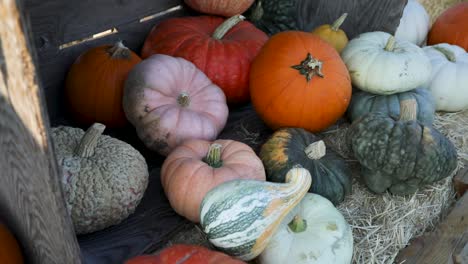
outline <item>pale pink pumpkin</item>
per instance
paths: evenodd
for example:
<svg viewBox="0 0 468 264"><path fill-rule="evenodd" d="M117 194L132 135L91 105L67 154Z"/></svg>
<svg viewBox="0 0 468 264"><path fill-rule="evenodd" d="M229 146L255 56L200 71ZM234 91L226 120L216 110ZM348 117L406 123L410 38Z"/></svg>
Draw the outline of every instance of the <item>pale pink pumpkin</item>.
<svg viewBox="0 0 468 264"><path fill-rule="evenodd" d="M240 14L244 12L253 4L254 0L184 0L185 3L192 8L197 11L205 14L218 15L222 16L229 17Z"/></svg>
<svg viewBox="0 0 468 264"><path fill-rule="evenodd" d="M212 83L210 79L192 63L182 58L177 58L166 55L156 54L146 59L134 67L126 80L123 101L123 107L128 120L135 126L138 136L148 148L166 156L177 146L187 139L197 139L214 140L224 127L228 116L228 109L224 93L219 87Z"/></svg>

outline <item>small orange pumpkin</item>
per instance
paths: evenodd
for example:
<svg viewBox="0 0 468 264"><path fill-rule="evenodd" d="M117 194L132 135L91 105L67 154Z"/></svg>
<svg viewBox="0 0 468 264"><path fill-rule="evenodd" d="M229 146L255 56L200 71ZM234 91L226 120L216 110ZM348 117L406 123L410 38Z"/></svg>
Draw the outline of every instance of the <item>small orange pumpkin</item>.
<svg viewBox="0 0 468 264"><path fill-rule="evenodd" d="M311 132L319 132L334 124L345 112L349 104L351 95L351 80L347 69L338 52L329 44L317 36L309 33L297 31L286 31L274 35L263 47L251 66L250 79L251 99L256 111L263 120L273 129L284 127L296 127L303 128Z"/></svg>
<svg viewBox="0 0 468 264"><path fill-rule="evenodd" d="M236 179L251 179L265 181L266 177L264 168L261 160L249 146L241 142L230 140L217 140L213 142L196 139L186 141L171 152L164 162L161 171L161 180L163 188L173 209L179 214L196 223L200 222L200 204L206 193L215 187L224 182Z"/></svg>
<svg viewBox="0 0 468 264"><path fill-rule="evenodd" d="M15 238L3 223L0 222L0 263L4 264L20 264L25 263L19 246Z"/></svg>
<svg viewBox="0 0 468 264"><path fill-rule="evenodd" d="M132 68L141 61L140 57L121 43L123 42L118 42L114 46L108 45L99 46L88 50L78 57L68 72L65 85L65 90L68 106L73 118L79 125L86 126L90 126L94 123L102 123L108 127L123 127L128 123L124 113L122 103L123 92L125 79Z"/></svg>
<svg viewBox="0 0 468 264"><path fill-rule="evenodd" d="M433 45L442 43L446 43L459 46L463 48L468 52L468 2L462 2L455 5L444 11L436 20L432 26L429 32L428 37L428 45Z"/></svg>
<svg viewBox="0 0 468 264"><path fill-rule="evenodd" d="M332 25L327 24L319 26L312 31L311 33L319 36L330 44L340 53L345 47L349 41L349 40L346 34L340 27L346 19L348 14L345 13L337 19Z"/></svg>

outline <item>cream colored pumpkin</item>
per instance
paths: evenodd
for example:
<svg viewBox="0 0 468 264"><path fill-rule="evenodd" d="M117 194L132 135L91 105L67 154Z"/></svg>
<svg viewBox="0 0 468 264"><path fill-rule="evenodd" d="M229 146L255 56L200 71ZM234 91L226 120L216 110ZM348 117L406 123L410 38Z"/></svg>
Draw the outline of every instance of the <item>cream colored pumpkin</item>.
<svg viewBox="0 0 468 264"><path fill-rule="evenodd" d="M430 22L430 18L425 8L416 0L409 0L403 12L403 14L400 20L400 23L395 33L395 37L398 39L410 41L412 43L421 46L426 42L427 36L431 25Z"/></svg>
<svg viewBox="0 0 468 264"><path fill-rule="evenodd" d="M387 95L408 91L416 88L427 82L430 78L431 64L428 58L420 47L408 41L400 40L396 39L388 33L384 32L371 32L362 34L350 41L342 52L341 56L349 71L353 84L360 89L374 94Z"/></svg>
<svg viewBox="0 0 468 264"><path fill-rule="evenodd" d="M441 111L454 112L468 109L468 53L461 47L444 43L432 46L425 47L424 50L431 62L432 66L432 72L430 81L425 85L431 92L436 104L436 110Z"/></svg>
<svg viewBox="0 0 468 264"><path fill-rule="evenodd" d="M353 241L352 230L342 215L333 205L329 200L317 194L308 193L297 207L290 212L271 239L269 243L258 259L260 264L282 264L286 263L303 264L320 264L324 263L337 264L347 264L351 263L353 252Z"/></svg>

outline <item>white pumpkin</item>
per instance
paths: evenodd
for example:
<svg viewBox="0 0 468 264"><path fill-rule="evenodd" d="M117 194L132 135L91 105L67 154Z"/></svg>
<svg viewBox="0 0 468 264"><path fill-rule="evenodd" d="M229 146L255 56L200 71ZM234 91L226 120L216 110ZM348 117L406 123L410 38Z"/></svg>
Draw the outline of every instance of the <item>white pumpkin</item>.
<svg viewBox="0 0 468 264"><path fill-rule="evenodd" d="M342 215L333 205L329 200L317 194L308 193L301 202L288 216L282 223L269 243L258 259L260 264L282 264L286 263L305 264L319 264L323 263L344 264L351 263L353 252L353 241L352 230Z"/></svg>
<svg viewBox="0 0 468 264"><path fill-rule="evenodd" d="M423 49L431 61L432 67L432 73L430 81L424 86L432 92L436 105L436 110L441 111L454 112L468 109L468 53L461 47L444 43L432 46L428 46Z"/></svg>
<svg viewBox="0 0 468 264"><path fill-rule="evenodd" d="M418 1L414 0L409 0L404 10L401 18L400 23L395 33L395 37L398 39L410 41L412 43L421 46L425 44L430 27L430 18L425 8Z"/></svg>
<svg viewBox="0 0 468 264"><path fill-rule="evenodd" d="M396 39L388 33L377 31L362 34L350 41L343 51L341 55L350 73L353 85L360 89L374 94L387 95L408 91L416 88L424 84L429 80L431 71L431 64L428 58L420 47L408 41L400 40Z"/></svg>

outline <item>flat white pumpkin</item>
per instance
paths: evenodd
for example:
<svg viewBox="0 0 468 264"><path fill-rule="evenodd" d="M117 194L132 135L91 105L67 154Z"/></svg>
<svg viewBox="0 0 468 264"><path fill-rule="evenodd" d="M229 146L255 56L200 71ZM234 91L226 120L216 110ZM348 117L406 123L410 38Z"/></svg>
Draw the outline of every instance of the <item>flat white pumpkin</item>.
<svg viewBox="0 0 468 264"><path fill-rule="evenodd" d="M333 205L329 200L317 194L308 193L297 207L286 217L269 243L258 259L260 264L282 264L286 263L305 264L320 264L324 263L343 264L351 263L353 252L353 241L352 230L342 215ZM291 221L297 216L305 220L305 226L295 225L291 225ZM296 232L292 230L304 228L306 229L301 232Z"/></svg>
<svg viewBox="0 0 468 264"><path fill-rule="evenodd" d="M398 39L410 41L410 42L419 46L423 45L426 41L427 37L430 27L430 18L425 8L418 1L414 0L409 0L404 10L401 18L400 23L395 33L395 37Z"/></svg>
<svg viewBox="0 0 468 264"><path fill-rule="evenodd" d="M387 95L408 91L416 88L424 84L429 80L431 72L431 64L428 58L420 47L408 41L400 40L396 39L388 33L377 31L362 34L350 41L343 51L341 55L350 73L353 85L360 89L374 94Z"/></svg>
<svg viewBox="0 0 468 264"><path fill-rule="evenodd" d="M434 98L436 105L436 110L441 111L454 112L468 109L468 53L461 47L444 43L432 46L428 46L423 49L429 58L432 65L432 72L430 81L425 85L431 92Z"/></svg>

